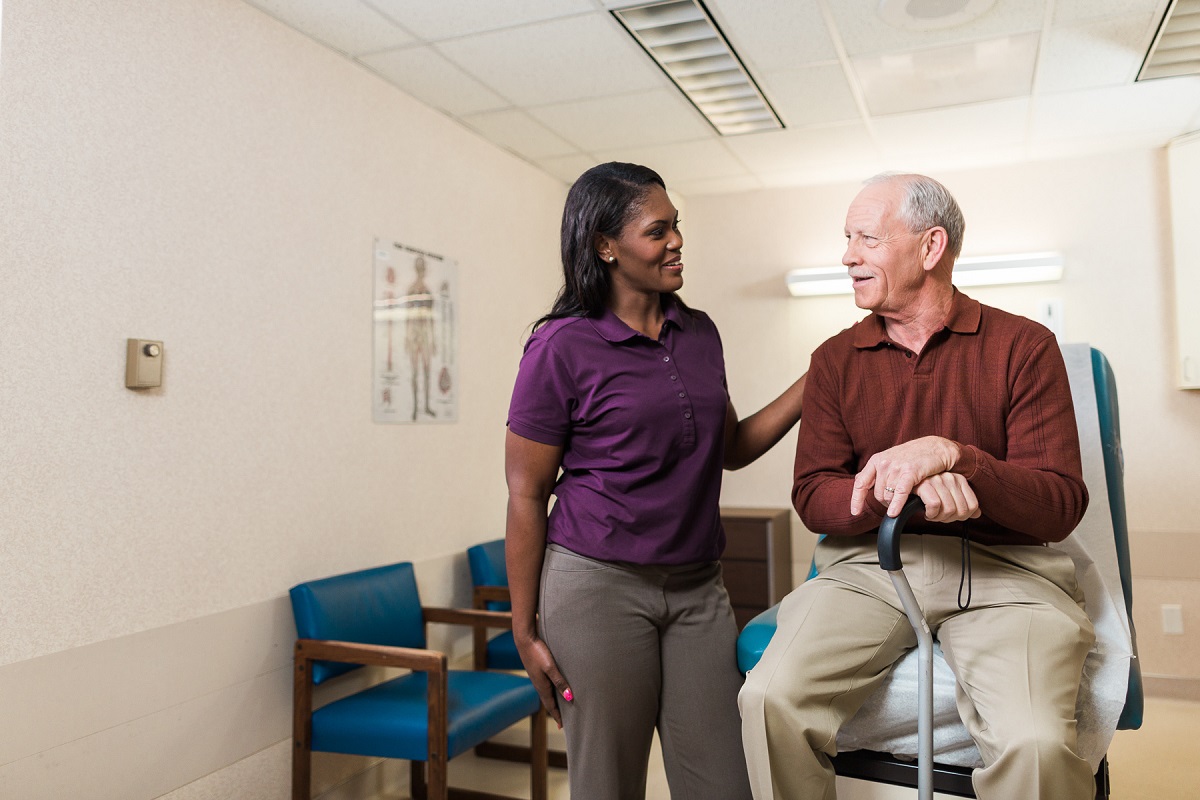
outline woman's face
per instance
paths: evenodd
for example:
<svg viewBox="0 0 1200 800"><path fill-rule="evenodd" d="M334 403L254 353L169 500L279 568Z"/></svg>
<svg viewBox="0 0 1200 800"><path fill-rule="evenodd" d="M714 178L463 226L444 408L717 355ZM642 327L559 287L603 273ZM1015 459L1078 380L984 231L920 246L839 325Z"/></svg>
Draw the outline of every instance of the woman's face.
<svg viewBox="0 0 1200 800"><path fill-rule="evenodd" d="M663 188L655 185L649 188L640 207L615 239L600 235L597 244L597 251L610 270L614 292L632 292L644 294L674 292L681 288L683 265L681 257L682 237L679 228L678 212Z"/></svg>

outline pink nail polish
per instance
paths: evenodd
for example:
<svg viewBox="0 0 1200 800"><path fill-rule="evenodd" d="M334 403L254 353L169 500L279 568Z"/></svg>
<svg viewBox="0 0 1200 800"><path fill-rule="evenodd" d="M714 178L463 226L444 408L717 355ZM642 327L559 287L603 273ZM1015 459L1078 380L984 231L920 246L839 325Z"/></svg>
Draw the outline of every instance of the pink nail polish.
<svg viewBox="0 0 1200 800"><path fill-rule="evenodd" d="M568 702L573 702L573 694L568 687L563 693L564 699Z"/></svg>

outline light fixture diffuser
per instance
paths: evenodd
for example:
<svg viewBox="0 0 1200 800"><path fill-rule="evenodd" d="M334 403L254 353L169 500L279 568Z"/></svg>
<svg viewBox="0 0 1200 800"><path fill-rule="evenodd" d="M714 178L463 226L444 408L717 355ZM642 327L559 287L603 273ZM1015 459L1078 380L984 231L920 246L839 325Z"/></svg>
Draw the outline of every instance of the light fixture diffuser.
<svg viewBox="0 0 1200 800"><path fill-rule="evenodd" d="M700 0L666 0L658 2L611 10L614 16L720 135L731 135L783 128L782 122L716 24Z"/></svg>
<svg viewBox="0 0 1200 800"><path fill-rule="evenodd" d="M1063 259L1061 254L1046 252L1003 256L961 258L956 261L953 272L953 284L959 287L966 287L1060 281L1063 271ZM845 266L796 269L787 273L786 282L791 296L815 296L853 293L852 284Z"/></svg>
<svg viewBox="0 0 1200 800"><path fill-rule="evenodd" d="M1166 12L1141 68L1137 80L1200 74L1200 0L1172 0Z"/></svg>

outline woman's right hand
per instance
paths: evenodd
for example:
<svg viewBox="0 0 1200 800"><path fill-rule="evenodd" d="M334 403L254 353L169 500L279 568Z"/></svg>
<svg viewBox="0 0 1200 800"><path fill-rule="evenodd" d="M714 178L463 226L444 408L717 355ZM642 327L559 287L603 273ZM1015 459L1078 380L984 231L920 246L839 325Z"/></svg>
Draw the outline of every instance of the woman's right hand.
<svg viewBox="0 0 1200 800"><path fill-rule="evenodd" d="M518 651L523 664L539 695L543 706L561 730L562 726L561 714L558 706L558 698L560 694L565 701L572 702L574 698L567 682L560 672L553 656L545 642L538 637L524 644L518 643Z"/></svg>

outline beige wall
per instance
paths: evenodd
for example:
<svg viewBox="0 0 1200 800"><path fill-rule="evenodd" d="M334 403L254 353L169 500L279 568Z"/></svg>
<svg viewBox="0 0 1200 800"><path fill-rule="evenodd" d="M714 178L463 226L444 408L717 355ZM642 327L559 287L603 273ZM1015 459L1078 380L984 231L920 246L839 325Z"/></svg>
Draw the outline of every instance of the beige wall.
<svg viewBox="0 0 1200 800"><path fill-rule="evenodd" d="M6 1L0 47L0 429L0 587L0 787L21 798L286 797L291 623L284 590L299 580L393 560L414 559L427 602L464 602L464 547L501 532L504 497L501 444L504 415L524 326L547 306L557 283L556 231L564 187L237 0ZM1145 575L1153 602L1182 602L1189 631L1197 618L1196 571L1182 572L1170 555L1195 546L1197 495L1178 490L1200 464L1200 397L1170 388L1170 281L1162 159L1159 153L1139 153L943 176L964 202L971 254L1059 248L1068 258L1067 278L1057 286L977 291L979 299L1032 315L1041 297L1063 298L1069 339L1088 339L1108 353L1121 381L1131 525L1165 566ZM782 291L784 270L838 259L842 213L856 187L849 185L687 200L688 299L711 312L724 332L733 397L743 413L757 408L803 370L812 347L859 315L846 299L788 300ZM462 285L460 422L447 426L376 426L370 422L370 248L375 235L399 238L458 259ZM791 437L762 462L728 478L724 501L732 505L787 505ZM125 337L160 338L167 344L164 388L136 394L123 387ZM1148 623L1140 620L1147 671L1193 678L1197 658L1175 658L1171 641L1146 646ZM328 787L361 767L358 761L320 759L317 781Z"/></svg>
<svg viewBox="0 0 1200 800"><path fill-rule="evenodd" d="M1200 687L1200 569L1187 555L1200 553L1200 493L1184 488L1200 470L1200 393L1175 389L1172 266L1164 154L1155 150L937 175L956 195L968 220L964 256L1055 250L1065 254L1065 277L1060 283L1011 287L980 287L967 292L983 302L1036 318L1040 299L1059 298L1063 303L1066 341L1088 341L1108 355L1118 380L1133 565L1139 589L1134 601L1144 672L1168 680L1183 678ZM690 198L685 224L689 301L711 313L723 333L732 397L742 412L759 407L807 367L808 355L821 341L862 316L850 297L789 299L782 277L789 268L836 264L842 256L844 213L859 184ZM789 505L793 434L762 461L726 479L723 501L731 505ZM1185 636L1163 637L1159 604L1177 602L1184 606ZM811 549L811 539L795 520L798 579Z"/></svg>
<svg viewBox="0 0 1200 800"><path fill-rule="evenodd" d="M285 590L298 581L393 560L415 560L427 602L465 601L465 546L503 533L502 447L505 413L525 326L548 305L557 284L557 221L566 187L483 141L362 70L237 0L6 0L0 50L0 475L0 719L0 795L27 798L150 798L261 752L238 768L239 780L287 789L286 759L276 753L288 734L291 628ZM450 426L378 426L371 423L372 243L378 234L457 258L460 278L461 421ZM163 339L166 350L163 388L136 393L123 387L125 337Z"/></svg>

